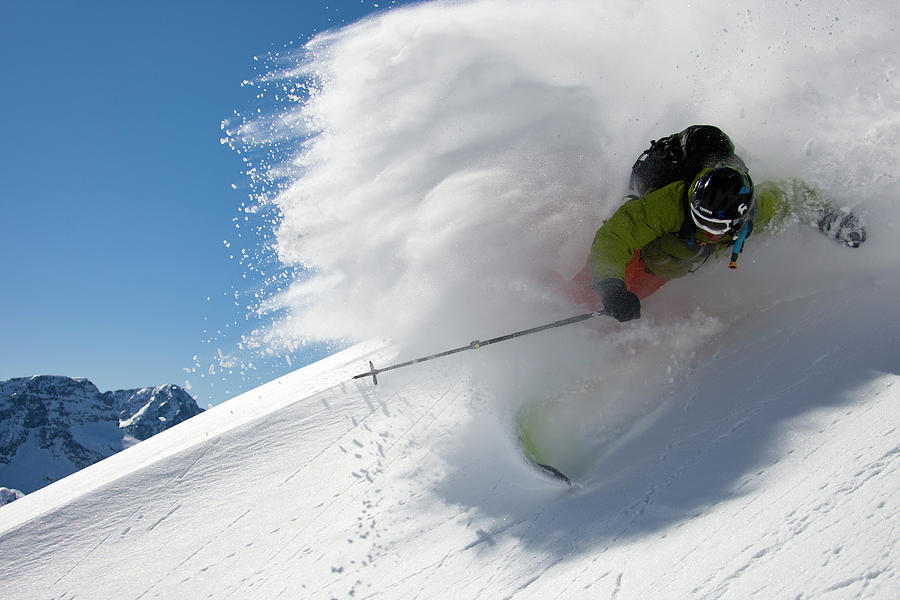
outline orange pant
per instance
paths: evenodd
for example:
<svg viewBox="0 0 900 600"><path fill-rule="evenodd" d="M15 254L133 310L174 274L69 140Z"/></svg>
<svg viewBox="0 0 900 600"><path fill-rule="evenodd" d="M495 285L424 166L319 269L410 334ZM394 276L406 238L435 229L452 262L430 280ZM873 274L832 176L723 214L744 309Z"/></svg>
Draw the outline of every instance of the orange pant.
<svg viewBox="0 0 900 600"><path fill-rule="evenodd" d="M641 258L639 249L626 266L624 281L628 290L635 294L638 298L643 299L657 291L666 281L649 272ZM587 306L594 310L599 310L603 307L592 287L592 281L590 265L586 263L583 269L569 282L564 287L564 293L576 303Z"/></svg>
<svg viewBox="0 0 900 600"><path fill-rule="evenodd" d="M667 282L648 271L646 264L642 260L640 251L638 250L626 266L625 278L626 288L641 299L648 297L655 292Z"/></svg>

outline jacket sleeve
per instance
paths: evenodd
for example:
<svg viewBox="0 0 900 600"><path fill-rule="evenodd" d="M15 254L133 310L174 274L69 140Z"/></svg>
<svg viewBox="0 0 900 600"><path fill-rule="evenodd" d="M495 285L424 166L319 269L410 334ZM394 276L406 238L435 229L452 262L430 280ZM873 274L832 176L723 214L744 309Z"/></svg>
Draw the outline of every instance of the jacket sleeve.
<svg viewBox="0 0 900 600"><path fill-rule="evenodd" d="M623 279L626 265L637 251L664 234L680 231L684 217L682 204L684 191L684 182L679 181L639 197L629 200L618 209L596 232L590 255L593 284L609 278Z"/></svg>
<svg viewBox="0 0 900 600"><path fill-rule="evenodd" d="M769 181L759 184L756 189L757 212L754 218L754 230L770 229L773 233L785 226L799 221L814 225L827 210L834 210L830 202L824 198L821 192L799 178L773 182Z"/></svg>
<svg viewBox="0 0 900 600"><path fill-rule="evenodd" d="M763 227L767 226L771 233L775 233L789 225L799 222L813 227L842 245L852 248L857 248L867 240L866 223L848 207L836 206L824 193L797 178L784 181L763 183L757 189L759 193L756 222L761 221Z"/></svg>

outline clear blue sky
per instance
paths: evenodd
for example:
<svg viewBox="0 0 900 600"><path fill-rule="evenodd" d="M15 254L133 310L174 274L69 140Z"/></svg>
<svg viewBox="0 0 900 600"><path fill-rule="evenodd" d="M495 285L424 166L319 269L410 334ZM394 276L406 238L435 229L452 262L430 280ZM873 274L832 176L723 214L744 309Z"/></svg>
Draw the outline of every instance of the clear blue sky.
<svg viewBox="0 0 900 600"><path fill-rule="evenodd" d="M292 367L277 358L259 366L252 379L188 376L184 371L198 354L201 360L239 337L244 311L234 306L234 290L245 290L244 267L230 257L238 248L226 248L222 240L234 240L234 219L248 192L239 156L220 143L220 121L254 106L254 88L239 85L259 73L253 58L308 39L310 35L407 2L362 0L85 2L0 0L0 133L0 258L0 380L42 373L86 377L105 390L191 381L201 406L222 401L322 354L295 355Z"/></svg>

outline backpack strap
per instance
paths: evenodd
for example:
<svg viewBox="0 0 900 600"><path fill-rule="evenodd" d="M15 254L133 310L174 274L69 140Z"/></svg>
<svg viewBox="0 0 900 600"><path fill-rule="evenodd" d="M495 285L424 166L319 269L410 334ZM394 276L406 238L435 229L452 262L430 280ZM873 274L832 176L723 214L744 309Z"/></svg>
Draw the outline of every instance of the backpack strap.
<svg viewBox="0 0 900 600"><path fill-rule="evenodd" d="M731 257L729 265L729 269L737 269L737 260L743 248L743 245L746 239L752 231L753 226L752 219L748 219L744 224L739 233L734 243Z"/></svg>

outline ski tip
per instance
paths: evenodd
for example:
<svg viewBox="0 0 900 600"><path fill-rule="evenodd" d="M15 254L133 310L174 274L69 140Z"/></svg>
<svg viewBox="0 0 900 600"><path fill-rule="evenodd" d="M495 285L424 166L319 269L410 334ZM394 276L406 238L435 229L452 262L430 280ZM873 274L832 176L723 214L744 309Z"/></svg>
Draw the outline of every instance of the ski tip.
<svg viewBox="0 0 900 600"><path fill-rule="evenodd" d="M573 486L573 481L561 471L553 466L537 462L538 461L530 461L538 468L555 479L564 483L569 486Z"/></svg>
<svg viewBox="0 0 900 600"><path fill-rule="evenodd" d="M570 486L573 485L572 480L560 470L555 467L541 462L538 458L538 454L537 449L527 430L523 427L521 421L517 421L518 425L518 442L523 454L524 458L529 464L558 481L563 482Z"/></svg>

